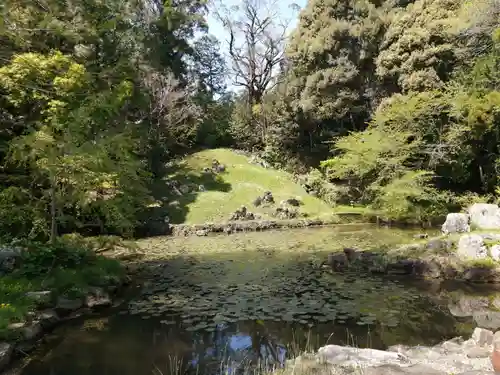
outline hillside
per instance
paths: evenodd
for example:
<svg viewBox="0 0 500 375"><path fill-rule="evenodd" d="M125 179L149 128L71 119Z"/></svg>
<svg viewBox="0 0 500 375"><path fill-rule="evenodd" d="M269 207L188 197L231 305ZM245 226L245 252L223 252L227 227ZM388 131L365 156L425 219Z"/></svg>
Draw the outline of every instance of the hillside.
<svg viewBox="0 0 500 375"><path fill-rule="evenodd" d="M271 218L272 207L254 207L252 203L256 197L263 195L267 191L271 191L277 204L284 199L297 198L303 203L298 211L312 218L327 218L333 216L333 211L331 207L321 200L306 193L303 188L294 182L291 175L285 172L266 168L250 163L247 157L228 149L213 149L194 153L188 156L172 165L167 179L176 181L182 185L192 186L191 191L183 194L176 193L177 189L167 188L168 182L164 183L164 196L171 223L178 224L182 223L193 224L227 221L231 214L243 205L252 212L260 215L264 218ZM202 168L211 167L214 158L227 168L224 172L217 174L204 173ZM196 189L201 184L206 191L200 191Z"/></svg>

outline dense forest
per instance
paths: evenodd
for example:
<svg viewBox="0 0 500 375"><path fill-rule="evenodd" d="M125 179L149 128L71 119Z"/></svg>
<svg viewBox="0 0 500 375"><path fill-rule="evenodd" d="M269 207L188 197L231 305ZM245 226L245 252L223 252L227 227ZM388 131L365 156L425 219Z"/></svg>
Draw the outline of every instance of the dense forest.
<svg viewBox="0 0 500 375"><path fill-rule="evenodd" d="M276 166L308 177L325 188L319 194L332 205L348 202L370 207L388 219L425 221L475 200L495 201L500 185L500 0L309 0L291 34L273 11L270 1L244 0L236 10L198 0L4 0L0 5L0 155L1 160L0 229L2 235L42 240L53 239L59 234L72 231L134 235L148 223L148 207L155 201L151 190L155 180L162 178L167 161L200 148L228 147L252 151ZM216 15L226 30L227 38L219 40L209 33L206 21L209 11ZM240 89L236 93L226 88L225 81ZM229 53L223 57L222 44Z"/></svg>

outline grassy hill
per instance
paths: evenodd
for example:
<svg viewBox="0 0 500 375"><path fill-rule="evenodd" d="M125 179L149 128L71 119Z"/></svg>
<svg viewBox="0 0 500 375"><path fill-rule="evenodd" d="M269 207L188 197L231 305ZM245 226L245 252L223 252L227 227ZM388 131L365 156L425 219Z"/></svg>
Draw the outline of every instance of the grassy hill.
<svg viewBox="0 0 500 375"><path fill-rule="evenodd" d="M206 191L200 191L196 188L187 193L180 195L164 183L156 186L156 194L169 214L172 223L199 224L209 222L225 222L235 210L244 205L252 212L260 214L264 218L271 218L272 207L254 207L252 203L257 196L261 196L266 191L271 191L277 204L282 200L290 198L299 198L303 203L298 210L312 218L331 218L334 210L327 204L318 198L308 195L303 188L294 182L291 175L285 172L261 167L250 163L247 157L228 149L213 149L199 152L190 155L171 166L168 179L177 181L181 184L196 187L202 184ZM226 166L226 171L216 175L203 173L203 168L211 167L213 158Z"/></svg>

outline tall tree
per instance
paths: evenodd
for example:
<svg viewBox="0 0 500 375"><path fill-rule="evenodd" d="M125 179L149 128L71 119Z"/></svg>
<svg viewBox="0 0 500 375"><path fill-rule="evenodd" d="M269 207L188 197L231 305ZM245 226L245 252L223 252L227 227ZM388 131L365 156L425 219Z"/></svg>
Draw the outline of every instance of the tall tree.
<svg viewBox="0 0 500 375"><path fill-rule="evenodd" d="M231 72L234 85L244 88L248 101L251 105L261 103L264 93L275 86L277 74L284 61L284 49L288 22L282 19L278 13L279 5L276 0L243 0L240 6L227 7L221 4L216 11L216 15L228 34L227 47L231 64Z"/></svg>

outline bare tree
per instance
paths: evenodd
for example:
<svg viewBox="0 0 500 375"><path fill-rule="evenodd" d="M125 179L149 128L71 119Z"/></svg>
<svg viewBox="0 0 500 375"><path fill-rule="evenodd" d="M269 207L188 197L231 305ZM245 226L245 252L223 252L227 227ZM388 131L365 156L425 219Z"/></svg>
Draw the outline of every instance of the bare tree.
<svg viewBox="0 0 500 375"><path fill-rule="evenodd" d="M277 83L276 77L284 61L284 49L286 38L286 34L289 22L283 20L279 14L279 3L275 0L243 0L241 6L226 7L221 3L215 11L215 15L228 33L228 52L232 70L233 82L236 86L244 87L247 92L249 103L254 104L261 103L264 93L274 87Z"/></svg>
<svg viewBox="0 0 500 375"><path fill-rule="evenodd" d="M202 114L200 107L193 102L194 88L187 87L183 86L177 81L172 73L165 75L155 71L144 71L142 78L142 85L149 93L149 107L147 112L142 117L147 127L149 145L151 159L151 169L154 173L159 172L158 166L163 160L170 146L175 145L181 145L188 140L191 139L196 131L196 125Z"/></svg>

